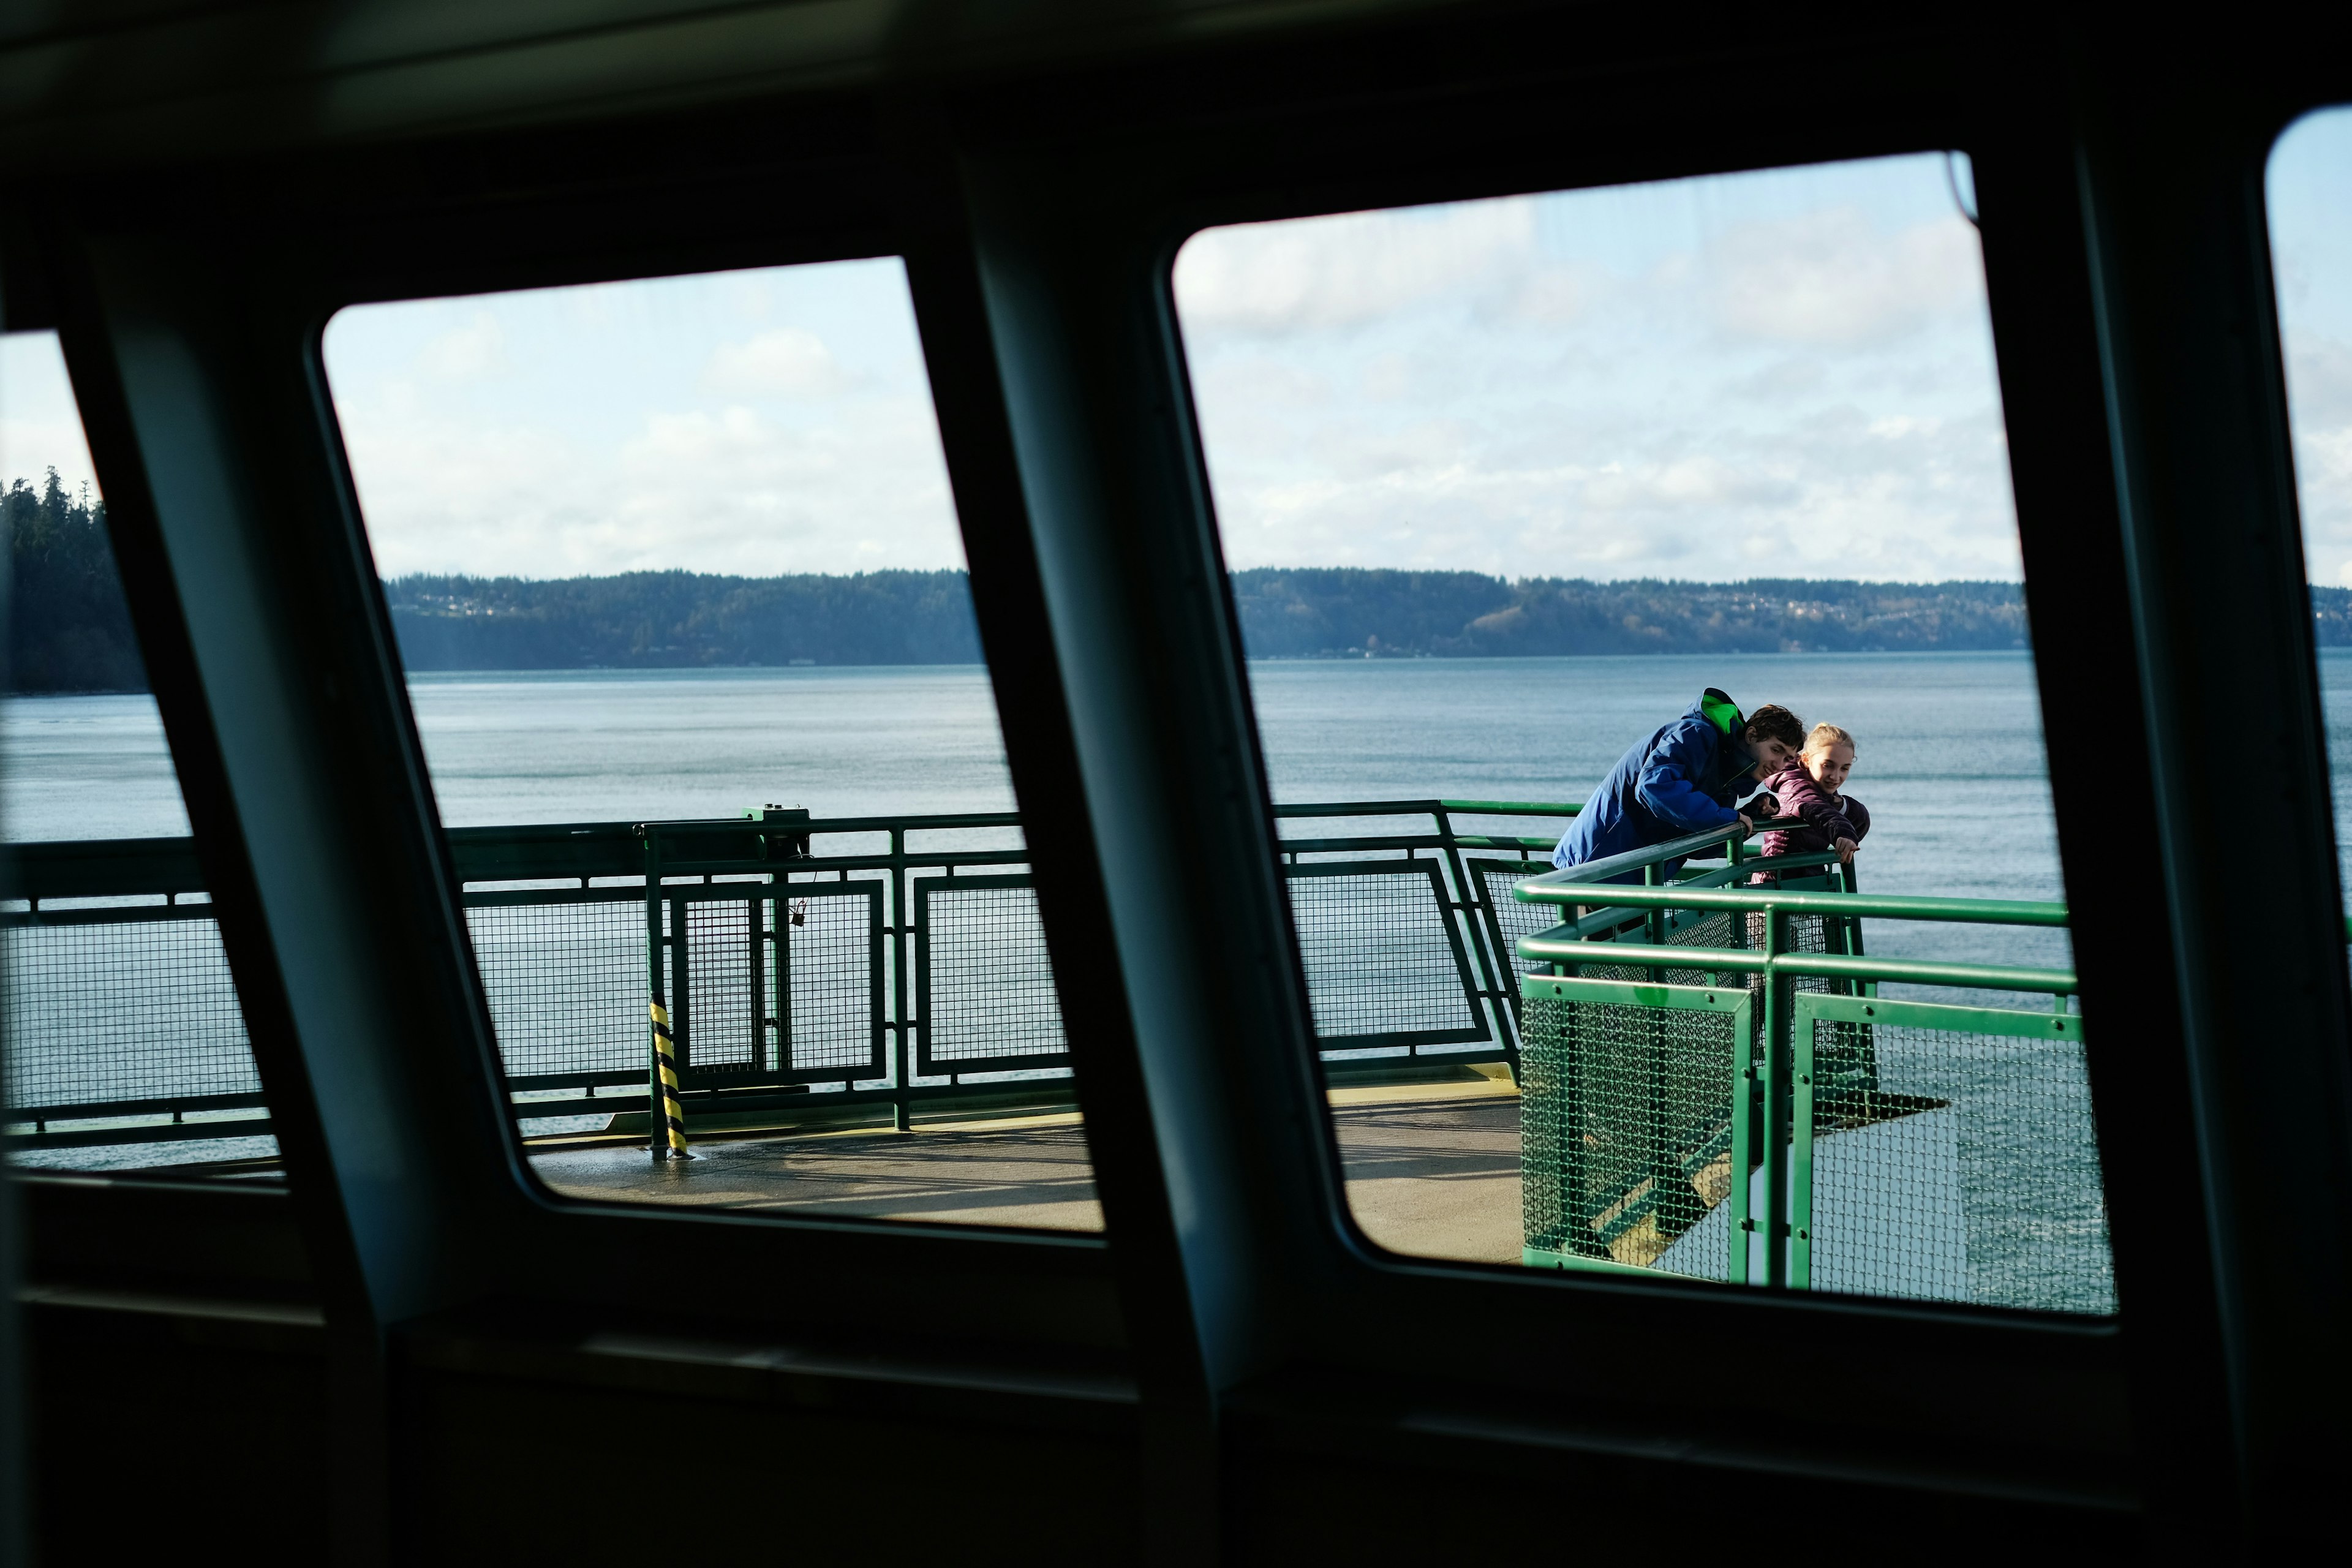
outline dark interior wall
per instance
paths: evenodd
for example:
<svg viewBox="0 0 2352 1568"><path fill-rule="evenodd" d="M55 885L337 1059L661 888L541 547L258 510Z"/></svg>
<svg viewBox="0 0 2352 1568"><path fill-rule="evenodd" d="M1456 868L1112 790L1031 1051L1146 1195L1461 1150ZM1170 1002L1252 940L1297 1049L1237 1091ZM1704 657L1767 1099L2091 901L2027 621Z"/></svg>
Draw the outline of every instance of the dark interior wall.
<svg viewBox="0 0 2352 1568"><path fill-rule="evenodd" d="M780 1555L880 1563L992 1562L1076 1565L1138 1561L1141 1555L1137 1454L1130 1409L1121 1433L990 1418L982 1411L886 1414L893 1389L805 1378L790 1389L727 1388L735 1379L706 1376L690 1391L637 1367L619 1377L583 1375L575 1364L569 1375L505 1376L423 1369L409 1384L410 1415L420 1439L410 1458L416 1541L466 1541L480 1557L522 1563L577 1552L592 1560L663 1561L681 1555L764 1561Z"/></svg>
<svg viewBox="0 0 2352 1568"><path fill-rule="evenodd" d="M301 1242L282 1192L55 1176L18 1177L12 1182L24 1230L22 1306L31 1537L41 1563L174 1561L194 1542L241 1542L260 1562L318 1561L328 1534L331 1436L326 1333Z"/></svg>
<svg viewBox="0 0 2352 1568"><path fill-rule="evenodd" d="M331 1490L327 1358L315 1309L308 1325L250 1305L106 1292L38 1292L24 1314L32 1534L39 1562L56 1564L176 1561L198 1551L233 1552L247 1562L291 1563L324 1560Z"/></svg>

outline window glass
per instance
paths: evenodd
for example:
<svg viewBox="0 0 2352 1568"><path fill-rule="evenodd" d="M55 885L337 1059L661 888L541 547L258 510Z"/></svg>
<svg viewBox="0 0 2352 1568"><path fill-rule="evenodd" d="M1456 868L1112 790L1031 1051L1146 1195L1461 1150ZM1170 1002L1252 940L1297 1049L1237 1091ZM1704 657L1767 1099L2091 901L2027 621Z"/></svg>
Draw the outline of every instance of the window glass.
<svg viewBox="0 0 2352 1568"><path fill-rule="evenodd" d="M277 1147L237 998L199 869L175 772L120 585L99 490L55 333L0 334L0 510L9 550L7 684L0 703L0 822L14 862L0 925L5 930L7 1131L10 1163L20 1167L278 1180Z"/></svg>
<svg viewBox="0 0 2352 1568"><path fill-rule="evenodd" d="M2352 109L2335 109L2309 115L2286 131L2273 151L2268 174L2268 203L2277 301L2284 353L2291 428L2331 766L2340 877L2352 882Z"/></svg>
<svg viewBox="0 0 2352 1568"><path fill-rule="evenodd" d="M326 329L323 355L465 900L475 955L533 1171L556 1194L590 1200L1081 1230L1101 1226L1067 1055L902 264L890 258L347 308Z"/></svg>
<svg viewBox="0 0 2352 1568"><path fill-rule="evenodd" d="M1937 154L1208 229L1183 247L1172 277L1281 837L1294 922L1352 1216L1374 1244L1416 1256L2076 1312L2113 1310L2100 1169L2091 1120L1968 160ZM2039 924L1855 917L1837 902L1856 893L2039 902ZM2005 967L1999 989L1952 985L1923 963L1957 959ZM1795 818L1777 836L1733 831L1773 805Z"/></svg>

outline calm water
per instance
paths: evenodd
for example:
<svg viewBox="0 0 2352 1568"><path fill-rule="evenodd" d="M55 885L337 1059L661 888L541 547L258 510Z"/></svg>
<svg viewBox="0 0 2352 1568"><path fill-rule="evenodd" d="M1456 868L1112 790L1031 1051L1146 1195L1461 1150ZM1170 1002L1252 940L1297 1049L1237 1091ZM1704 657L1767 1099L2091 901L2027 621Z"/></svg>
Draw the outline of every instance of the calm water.
<svg viewBox="0 0 2352 1568"><path fill-rule="evenodd" d="M2023 654L1274 662L1253 665L1252 684L1278 801L1430 797L1579 801L1629 743L1681 711L1706 684L1720 685L1749 708L1775 700L1856 733L1860 757L1850 788L1874 814L1860 875L1869 889L2028 899L2062 896L2031 662ZM973 668L425 675L411 686L445 820L451 825L715 816L771 801L808 806L821 816L1013 809L1013 798L984 673ZM182 834L188 830L151 699L106 695L15 700L0 707L5 832L13 840ZM1971 955L2022 963L2063 963L2064 934L2015 931L1966 936ZM1888 930L1882 951L1946 957L1963 938L1948 929ZM1558 825L1531 820L1482 824L1493 830L1545 833Z"/></svg>

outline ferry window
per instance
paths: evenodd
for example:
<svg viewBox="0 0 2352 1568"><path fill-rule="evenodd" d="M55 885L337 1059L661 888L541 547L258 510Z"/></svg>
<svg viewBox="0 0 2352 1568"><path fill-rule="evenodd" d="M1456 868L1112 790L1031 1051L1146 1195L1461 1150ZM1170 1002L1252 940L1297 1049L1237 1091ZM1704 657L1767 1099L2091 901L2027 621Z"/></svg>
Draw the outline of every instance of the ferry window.
<svg viewBox="0 0 2352 1568"><path fill-rule="evenodd" d="M902 263L893 258L346 308L328 324L322 353L456 869L514 1113L537 1178L577 1200L1068 1230L1102 1226L1049 965Z"/></svg>
<svg viewBox="0 0 2352 1568"><path fill-rule="evenodd" d="M2352 107L2307 115L2281 136L2270 158L2267 196L2277 303L2285 362L2289 414L2331 770L2340 879L2352 887Z"/></svg>
<svg viewBox="0 0 2352 1568"><path fill-rule="evenodd" d="M1349 1210L1370 1243L1417 1257L2093 1314L2116 1305L2094 1134L1968 159L1937 154L1209 228L1181 247L1171 276L1260 731L1300 962Z"/></svg>
<svg viewBox="0 0 2352 1568"><path fill-rule="evenodd" d="M0 826L13 866L0 922L5 936L8 1163L19 1168L278 1181L283 1176L240 1005L199 868L175 770L119 582L100 494L57 337L48 331L0 334L0 513L6 529L10 568L5 691L0 698Z"/></svg>

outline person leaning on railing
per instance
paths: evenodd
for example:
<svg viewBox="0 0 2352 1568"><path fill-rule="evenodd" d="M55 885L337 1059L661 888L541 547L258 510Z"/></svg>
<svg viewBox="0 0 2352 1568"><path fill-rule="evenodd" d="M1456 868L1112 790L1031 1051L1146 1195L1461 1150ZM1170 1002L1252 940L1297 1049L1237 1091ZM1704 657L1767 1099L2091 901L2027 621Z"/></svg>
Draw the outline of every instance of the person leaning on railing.
<svg viewBox="0 0 2352 1568"><path fill-rule="evenodd" d="M1762 798L1742 811L1736 804L1760 779L1779 773L1796 760L1806 737L1802 721L1784 706L1768 705L1745 717L1726 692L1709 687L1682 716L1629 749L1592 794L1556 848L1551 864L1565 868L1738 823L1748 829L1777 809L1775 803ZM1677 860L1660 868L1660 875L1670 879L1681 867ZM1639 883L1643 875L1636 870L1612 880Z"/></svg>
<svg viewBox="0 0 2352 1568"><path fill-rule="evenodd" d="M1785 826L1764 834L1759 847L1765 857L1824 853L1834 849L1842 865L1852 865L1860 842L1870 828L1870 814L1860 801L1842 793L1857 756L1853 737L1842 727L1825 723L1814 726L1797 762L1769 779L1765 786L1776 801ZM1751 879L1757 883L1774 879L1761 871Z"/></svg>

